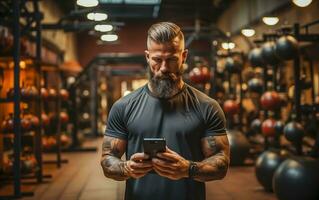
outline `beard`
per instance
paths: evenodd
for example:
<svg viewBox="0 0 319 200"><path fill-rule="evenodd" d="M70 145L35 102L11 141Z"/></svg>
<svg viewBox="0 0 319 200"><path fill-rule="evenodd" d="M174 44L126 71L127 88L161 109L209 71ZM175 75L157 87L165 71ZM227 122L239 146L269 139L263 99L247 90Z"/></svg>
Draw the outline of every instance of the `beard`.
<svg viewBox="0 0 319 200"><path fill-rule="evenodd" d="M169 98L173 96L179 92L180 90L179 86L182 79L182 75L183 71L182 66L179 71L175 73L164 73L166 74L161 73L160 75L155 75L151 70L149 66L148 68L149 81L152 92L156 97L163 98Z"/></svg>

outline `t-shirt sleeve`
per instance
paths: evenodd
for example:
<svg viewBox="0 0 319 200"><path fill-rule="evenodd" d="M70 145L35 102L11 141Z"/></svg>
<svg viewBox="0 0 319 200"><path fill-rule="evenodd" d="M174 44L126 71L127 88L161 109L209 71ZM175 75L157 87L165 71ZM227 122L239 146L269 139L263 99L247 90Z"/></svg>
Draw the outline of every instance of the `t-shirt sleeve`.
<svg viewBox="0 0 319 200"><path fill-rule="evenodd" d="M127 140L128 132L126 126L124 115L125 106L124 103L117 101L112 107L109 114L106 128L105 133L106 136L109 136Z"/></svg>
<svg viewBox="0 0 319 200"><path fill-rule="evenodd" d="M204 109L203 116L204 114L205 127L205 131L203 137L214 136L221 135L225 135L226 133L226 121L224 113L217 101L213 100L206 105L206 109Z"/></svg>

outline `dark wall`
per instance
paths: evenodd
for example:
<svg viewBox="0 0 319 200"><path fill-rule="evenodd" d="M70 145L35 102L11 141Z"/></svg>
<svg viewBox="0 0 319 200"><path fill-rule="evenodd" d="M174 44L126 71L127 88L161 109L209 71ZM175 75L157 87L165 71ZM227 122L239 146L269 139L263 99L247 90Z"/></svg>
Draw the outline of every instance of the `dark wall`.
<svg viewBox="0 0 319 200"><path fill-rule="evenodd" d="M100 53L125 53L144 54L144 50L146 49L146 44L147 32L148 28L152 25L152 22L140 23L135 22L127 23L116 33L119 35L119 41L114 44L108 44L98 45L97 43L98 37L89 35L85 32L79 33L77 38L78 50L78 56L80 64L85 67L94 57ZM198 41L194 40L190 48L196 51L206 52L210 52L209 41ZM183 28L184 26L189 27L193 25L190 23L180 22L176 23Z"/></svg>
<svg viewBox="0 0 319 200"><path fill-rule="evenodd" d="M79 61L82 66L86 66L97 54L102 53L127 53L144 54L144 50L146 49L146 44L147 30L151 24L139 23L126 23L125 26L121 27L121 30L117 31L119 38L118 42L114 44L108 44L98 45L97 42L98 37L89 35L87 32L80 33L77 38L78 38L78 53Z"/></svg>

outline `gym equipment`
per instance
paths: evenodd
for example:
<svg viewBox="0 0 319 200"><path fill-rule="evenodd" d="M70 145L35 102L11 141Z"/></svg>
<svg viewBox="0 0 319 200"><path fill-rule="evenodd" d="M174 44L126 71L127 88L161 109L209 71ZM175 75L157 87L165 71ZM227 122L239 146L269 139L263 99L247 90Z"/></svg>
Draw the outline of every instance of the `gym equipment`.
<svg viewBox="0 0 319 200"><path fill-rule="evenodd" d="M252 121L250 126L251 130L253 130L254 133L260 133L261 131L261 124L262 124L260 119L257 118Z"/></svg>
<svg viewBox="0 0 319 200"><path fill-rule="evenodd" d="M262 93L263 91L263 81L259 78L253 78L249 80L248 83L248 87L251 92Z"/></svg>
<svg viewBox="0 0 319 200"><path fill-rule="evenodd" d="M318 200L319 198L319 165L318 161L310 158L302 157L297 157L293 158L290 158L284 161L278 168L275 172L273 179L273 189L276 195L279 200L298 200L302 199L313 200Z"/></svg>
<svg viewBox="0 0 319 200"><path fill-rule="evenodd" d="M277 135L279 135L283 133L283 131L285 124L281 121L279 120L275 122L274 128Z"/></svg>
<svg viewBox="0 0 319 200"><path fill-rule="evenodd" d="M12 133L14 127L13 114L9 114L2 122L1 127L1 131L4 133Z"/></svg>
<svg viewBox="0 0 319 200"><path fill-rule="evenodd" d="M41 98L46 99L49 97L49 94L47 89L45 88L41 88L40 92L41 94Z"/></svg>
<svg viewBox="0 0 319 200"><path fill-rule="evenodd" d="M254 67L260 67L265 65L263 64L265 64L263 59L262 54L261 48L254 48L254 49L250 51L248 55L248 59L250 62L253 68Z"/></svg>
<svg viewBox="0 0 319 200"><path fill-rule="evenodd" d="M204 84L210 81L211 77L211 75L209 69L207 67L203 66L204 67L196 67L191 70L189 74L189 77L192 82L196 84Z"/></svg>
<svg viewBox="0 0 319 200"><path fill-rule="evenodd" d="M65 89L60 89L60 96L63 101L67 101L69 97L69 92Z"/></svg>
<svg viewBox="0 0 319 200"><path fill-rule="evenodd" d="M49 98L51 99L55 99L57 97L57 93L55 89L53 88L51 88L48 90L49 94Z"/></svg>
<svg viewBox="0 0 319 200"><path fill-rule="evenodd" d="M284 134L287 140L291 141L292 142L297 142L297 143L301 141L304 135L304 130L301 124L293 121L293 122L288 123L284 128Z"/></svg>
<svg viewBox="0 0 319 200"><path fill-rule="evenodd" d="M270 137L274 137L276 135L275 126L276 121L273 119L269 119L265 120L262 124L262 132L265 136Z"/></svg>
<svg viewBox="0 0 319 200"><path fill-rule="evenodd" d="M27 131L30 130L30 129L32 125L29 119L25 116L23 118L22 116L21 122L21 126L23 131Z"/></svg>
<svg viewBox="0 0 319 200"><path fill-rule="evenodd" d="M225 66L226 70L231 73L238 73L242 67L242 64L237 60L231 57L227 57L226 59Z"/></svg>
<svg viewBox="0 0 319 200"><path fill-rule="evenodd" d="M237 114L239 112L240 108L239 104L236 101L232 100L226 100L223 105L223 109L226 114L231 115Z"/></svg>
<svg viewBox="0 0 319 200"><path fill-rule="evenodd" d="M272 182L273 176L276 170L284 160L288 158L288 154L286 151L282 150L276 150L272 149L274 150L268 150L264 152L259 156L258 157L255 164L255 174L258 181L264 188L266 191L271 192L273 187Z"/></svg>
<svg viewBox="0 0 319 200"><path fill-rule="evenodd" d="M45 127L49 126L50 122L50 118L48 117L49 116L44 113L41 114L42 122L42 126Z"/></svg>
<svg viewBox="0 0 319 200"><path fill-rule="evenodd" d="M275 50L276 49L275 44L273 41L269 41L271 42L267 42L262 46L261 51L262 56L265 63L268 64L272 65L276 65L280 63L280 59L277 56Z"/></svg>
<svg viewBox="0 0 319 200"><path fill-rule="evenodd" d="M67 113L63 111L61 112L60 113L60 119L62 124L64 124L68 122L69 121L69 117Z"/></svg>
<svg viewBox="0 0 319 200"><path fill-rule="evenodd" d="M278 93L274 91L268 91L264 93L261 98L261 105L263 109L268 110L274 110L280 107L281 105L281 99Z"/></svg>
<svg viewBox="0 0 319 200"><path fill-rule="evenodd" d="M299 51L298 42L294 37L290 35L286 35L279 38L276 42L275 49L276 55L280 58L284 60L288 60L293 59L297 56Z"/></svg>
<svg viewBox="0 0 319 200"><path fill-rule="evenodd" d="M243 165L245 160L247 157L249 153L250 145L246 137L240 131L234 130L228 130L227 133L230 146L230 165L234 166L237 165Z"/></svg>
<svg viewBox="0 0 319 200"><path fill-rule="evenodd" d="M34 86L29 86L28 88L27 86L27 90L28 92L29 98L33 99L37 97L38 97L39 93L37 88Z"/></svg>

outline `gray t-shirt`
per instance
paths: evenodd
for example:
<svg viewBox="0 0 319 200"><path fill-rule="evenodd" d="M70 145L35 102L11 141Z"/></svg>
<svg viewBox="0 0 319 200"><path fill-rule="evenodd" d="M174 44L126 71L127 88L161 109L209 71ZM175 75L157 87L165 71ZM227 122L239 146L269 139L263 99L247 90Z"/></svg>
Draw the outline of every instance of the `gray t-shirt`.
<svg viewBox="0 0 319 200"><path fill-rule="evenodd" d="M225 124L225 117L221 108L217 102L198 90L186 84L179 93L168 99L162 99L153 96L146 85L118 100L113 106L110 112L105 135L127 140L126 159L130 158L132 154L143 151L143 137L164 137L168 147L186 159L194 161L200 161L204 159L201 146L201 138L209 136L226 135ZM139 179L128 179L126 183L125 200L205 200L205 184L188 178L184 178L177 181L162 177L155 173L150 173Z"/></svg>

